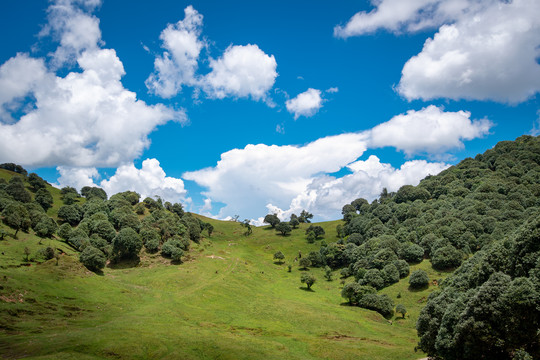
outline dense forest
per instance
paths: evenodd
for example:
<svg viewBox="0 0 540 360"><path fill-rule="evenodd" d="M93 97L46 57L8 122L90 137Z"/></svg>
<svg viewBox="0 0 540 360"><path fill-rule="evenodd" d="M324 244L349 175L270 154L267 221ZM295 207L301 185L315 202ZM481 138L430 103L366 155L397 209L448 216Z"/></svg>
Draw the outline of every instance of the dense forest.
<svg viewBox="0 0 540 360"><path fill-rule="evenodd" d="M53 197L47 189L48 183L35 173L29 173L19 165L8 163L1 164L0 168L12 171L21 176L13 176L8 182L0 178L0 208L4 222L16 231L12 236L16 238L19 230L28 231L32 229L36 235L46 238L56 235L80 252L80 260L88 269L99 272L109 262L136 261L143 245L150 254L160 252L174 263L181 263L184 252L189 249L190 241L198 242L204 229L210 237L214 227L184 211L182 205L178 203L163 202L160 198L155 199L148 197L141 201L138 193L130 191L115 194L109 198L103 189L96 187L83 187L80 193L72 187L61 188L61 199L63 204L58 210L57 215L60 225L51 217L47 215L47 211L53 204ZM55 249L45 248L42 252L33 255L47 260L56 256ZM4 231L2 238L7 235Z"/></svg>
<svg viewBox="0 0 540 360"><path fill-rule="evenodd" d="M426 177L418 186L403 185L395 194L383 191L378 199L370 203L364 199L358 199L343 207L343 225L338 225L339 241L321 246L320 252L309 255L312 264L340 269L343 277L354 276L355 280L345 285L341 294L352 304L377 311L387 317L394 313L394 301L385 295L378 295L376 291L399 281L409 274L409 263L417 263L428 257L436 270L456 272L439 285L440 290L431 295L417 322L420 349L437 359L525 359L540 358L540 138L524 135L515 141L505 141L473 159L469 158L435 176ZM429 279L421 269L409 277L410 288L425 288L429 282L437 283L439 279Z"/></svg>

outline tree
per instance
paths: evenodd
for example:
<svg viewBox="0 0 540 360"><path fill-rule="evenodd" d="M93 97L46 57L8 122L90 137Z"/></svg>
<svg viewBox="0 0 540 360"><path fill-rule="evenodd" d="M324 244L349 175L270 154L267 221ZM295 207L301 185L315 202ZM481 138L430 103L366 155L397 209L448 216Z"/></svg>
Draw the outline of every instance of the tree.
<svg viewBox="0 0 540 360"><path fill-rule="evenodd" d="M120 230L114 239L112 243L113 247L112 251L114 256L118 259L133 258L137 256L143 245L139 235L132 229L128 227Z"/></svg>
<svg viewBox="0 0 540 360"><path fill-rule="evenodd" d="M45 188L41 188L36 192L35 197L35 201L46 211L53 206L53 198L49 191Z"/></svg>
<svg viewBox="0 0 540 360"><path fill-rule="evenodd" d="M95 197L103 200L107 200L107 196L106 192L102 189L98 187L94 187L86 186L81 189L81 194L88 200Z"/></svg>
<svg viewBox="0 0 540 360"><path fill-rule="evenodd" d="M377 269L368 269L364 275L363 279L362 284L371 286L377 289L381 289L384 287L385 283L380 271Z"/></svg>
<svg viewBox="0 0 540 360"><path fill-rule="evenodd" d="M5 188L6 193L13 197L14 200L19 201L25 203L31 202L32 198L29 192L25 188L22 178L19 176L14 176L9 180L9 184Z"/></svg>
<svg viewBox="0 0 540 360"><path fill-rule="evenodd" d="M46 237L51 237L56 231L58 227L57 223L51 218L47 216L43 216L39 222L38 222L34 228L34 229L38 236L45 238Z"/></svg>
<svg viewBox="0 0 540 360"><path fill-rule="evenodd" d="M346 284L345 285L341 292L341 296L346 299L347 299L350 305L351 305L356 302L357 296L357 294L361 285L356 282L351 282Z"/></svg>
<svg viewBox="0 0 540 360"><path fill-rule="evenodd" d="M266 223L270 224L272 228L275 228L277 224L281 223L280 222L280 220L277 215L278 214L267 214L264 219L264 223Z"/></svg>
<svg viewBox="0 0 540 360"><path fill-rule="evenodd" d="M244 234L246 236L248 236L252 234L252 228L251 221L249 219L245 219L241 224L242 226L246 228L246 230Z"/></svg>
<svg viewBox="0 0 540 360"><path fill-rule="evenodd" d="M415 270L411 275L409 279L409 284L412 289L421 289L427 287L429 284L429 278L427 274L424 270L418 269L420 270Z"/></svg>
<svg viewBox="0 0 540 360"><path fill-rule="evenodd" d="M274 255L273 258L274 260L278 260L276 261L281 264L281 262L282 264L285 257L284 255L281 251L277 251Z"/></svg>
<svg viewBox="0 0 540 360"><path fill-rule="evenodd" d="M169 257L175 262L181 262L181 257L182 257L184 253L182 248L182 244L178 239L172 238L163 244L162 249L162 254Z"/></svg>
<svg viewBox="0 0 540 360"><path fill-rule="evenodd" d="M107 260L105 255L102 251L97 248L93 246L87 246L81 253L79 258L81 263L91 271L98 271L104 268Z"/></svg>
<svg viewBox="0 0 540 360"><path fill-rule="evenodd" d="M75 205L64 205L59 208L58 213L58 217L65 222L71 224L69 225L73 226L77 225L80 221L82 217L82 213L79 206Z"/></svg>
<svg viewBox="0 0 540 360"><path fill-rule="evenodd" d="M325 275L324 275L327 281L332 281L332 271L330 267L328 266L326 266L325 269Z"/></svg>
<svg viewBox="0 0 540 360"><path fill-rule="evenodd" d="M313 232L316 238L317 239L322 237L326 234L325 233L324 229L320 226L316 225L317 226L311 225L306 229L305 234L307 235L311 232Z"/></svg>
<svg viewBox="0 0 540 360"><path fill-rule="evenodd" d="M288 223L284 222L281 222L277 224L275 228L277 232L280 232L282 236L285 236L291 233L292 229L290 225Z"/></svg>
<svg viewBox="0 0 540 360"><path fill-rule="evenodd" d="M308 273L302 273L301 276L301 283L307 284L306 285L308 290L310 290L312 285L316 282L316 278L312 275Z"/></svg>
<svg viewBox="0 0 540 360"><path fill-rule="evenodd" d="M298 219L298 216L294 214L292 214L290 218L289 225L294 229L296 229L299 225L300 223Z"/></svg>
<svg viewBox="0 0 540 360"><path fill-rule="evenodd" d="M396 308L395 312L398 313L402 314L402 318L404 319L407 312L407 311L404 305L400 304L399 303L396 307Z"/></svg>
<svg viewBox="0 0 540 360"><path fill-rule="evenodd" d="M7 205L4 209L2 213L5 223L16 230L14 236L16 237L19 230L27 231L31 225L31 221L27 209L21 204L16 202L12 202Z"/></svg>
<svg viewBox="0 0 540 360"><path fill-rule="evenodd" d="M400 257L410 263L418 263L422 261L424 256L424 249L420 246L416 244L409 244L408 246L404 246L401 251L400 253Z"/></svg>
<svg viewBox="0 0 540 360"><path fill-rule="evenodd" d="M47 182L35 173L30 173L27 178L27 180L30 185L33 189L35 191L46 188Z"/></svg>
<svg viewBox="0 0 540 360"><path fill-rule="evenodd" d="M311 261L306 257L304 257L299 260L299 264L300 268L306 270L310 265L311 267Z"/></svg>
<svg viewBox="0 0 540 360"><path fill-rule="evenodd" d="M298 218L299 222L304 223L310 223L312 218L313 218L313 214L310 213L303 209L299 217Z"/></svg>
<svg viewBox="0 0 540 360"><path fill-rule="evenodd" d="M457 267L461 264L462 260L462 255L453 245L448 245L437 249L433 252L431 260L433 267L438 270L443 270Z"/></svg>

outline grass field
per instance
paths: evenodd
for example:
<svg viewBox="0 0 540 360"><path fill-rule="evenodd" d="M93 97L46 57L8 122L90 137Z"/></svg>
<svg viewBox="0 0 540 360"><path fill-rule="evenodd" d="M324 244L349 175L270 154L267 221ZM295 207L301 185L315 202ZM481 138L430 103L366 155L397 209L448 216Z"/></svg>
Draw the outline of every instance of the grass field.
<svg viewBox="0 0 540 360"><path fill-rule="evenodd" d="M239 223L204 219L213 224L215 229L211 237L192 247L185 263L176 265L158 255L142 254L140 263L134 267L125 266L107 267L100 276L88 271L78 261L78 255L63 242L45 239L40 246L39 238L20 232L18 239L8 238L0 243L0 354L5 359L25 358L42 359L364 359L420 359L424 354L413 351L417 341L415 322L428 295L436 286L417 292L408 291L408 278L381 291L406 307L409 313L405 320L399 315L389 321L374 312L346 305L340 294L342 284L336 272L333 281L325 281L322 269L309 269L318 279L309 292L300 281L301 272L293 261L300 251L304 254L319 248L319 243L307 244L302 228L293 231L292 236L282 237L269 228L255 228L252 236L246 237ZM28 247L33 253L42 246L53 246L65 251L58 261L53 259L43 263L23 267L24 247ZM326 242L336 241L336 221L319 224L326 229ZM426 261L410 268L424 268L433 279L444 278L445 274L436 273ZM279 250L285 254L285 264L273 263L273 254ZM288 263L293 263L292 273L287 271Z"/></svg>

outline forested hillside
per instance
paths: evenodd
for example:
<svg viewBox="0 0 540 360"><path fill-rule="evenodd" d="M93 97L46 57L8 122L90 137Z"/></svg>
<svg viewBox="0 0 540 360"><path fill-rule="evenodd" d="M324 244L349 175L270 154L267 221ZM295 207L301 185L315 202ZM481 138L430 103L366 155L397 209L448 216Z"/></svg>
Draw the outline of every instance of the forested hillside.
<svg viewBox="0 0 540 360"><path fill-rule="evenodd" d="M322 245L320 264L326 264L335 269L341 268L343 276L354 276L356 280L344 287L343 294L351 303L378 311L387 317L393 313L393 301L385 295L377 294L376 290L389 286L408 274L408 263L417 263L426 258L430 259L433 269L451 271L457 268L453 276L439 284L440 290L431 295L418 320L419 348L440 359L519 359L540 358L540 138L524 135L515 141L505 141L473 159L469 158L435 176L426 177L418 186L403 186L395 193L382 192L380 198L370 203L363 199L358 199L343 207L344 225L338 225L339 242ZM411 275L409 281L411 288L424 287L439 279L428 279L427 275L420 271Z"/></svg>

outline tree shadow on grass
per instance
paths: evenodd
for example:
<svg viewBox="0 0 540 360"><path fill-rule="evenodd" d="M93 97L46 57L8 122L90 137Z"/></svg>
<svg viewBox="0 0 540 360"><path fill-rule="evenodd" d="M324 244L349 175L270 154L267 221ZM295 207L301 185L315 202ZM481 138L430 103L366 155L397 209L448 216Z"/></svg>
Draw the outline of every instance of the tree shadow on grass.
<svg viewBox="0 0 540 360"><path fill-rule="evenodd" d="M132 268L138 266L140 262L140 258L136 256L136 258L127 259L123 259L112 262L111 262L106 266L112 269L125 269Z"/></svg>
<svg viewBox="0 0 540 360"><path fill-rule="evenodd" d="M316 292L311 288L309 288L301 286L298 288L300 289L307 292Z"/></svg>
<svg viewBox="0 0 540 360"><path fill-rule="evenodd" d="M408 291L412 292L414 293L423 291L428 289L429 287L429 285L424 286L419 288L414 288L410 286L408 287Z"/></svg>

